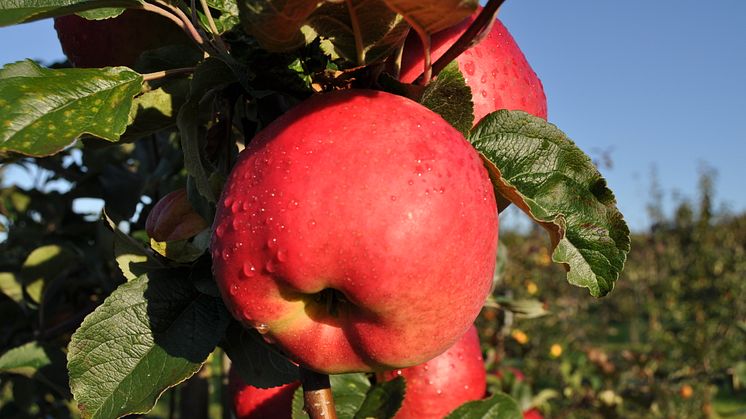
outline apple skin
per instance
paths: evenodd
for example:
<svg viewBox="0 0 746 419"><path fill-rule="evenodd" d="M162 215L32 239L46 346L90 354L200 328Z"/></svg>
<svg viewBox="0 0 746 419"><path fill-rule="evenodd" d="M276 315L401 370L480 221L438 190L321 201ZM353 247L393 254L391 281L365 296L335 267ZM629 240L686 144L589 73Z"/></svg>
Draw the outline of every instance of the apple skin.
<svg viewBox="0 0 746 419"><path fill-rule="evenodd" d="M463 337L444 353L425 363L413 367L376 374L378 379L388 381L400 376L404 377L406 381L405 397L402 406L395 416L395 419L415 419L442 418L455 409L468 401L479 400L485 396L486 388L486 375L477 330L473 325Z"/></svg>
<svg viewBox="0 0 746 419"><path fill-rule="evenodd" d="M146 222L146 231L149 237L160 242L183 240L191 238L209 226L206 220L193 209L188 199L186 189L179 189L169 193L159 200L149 213Z"/></svg>
<svg viewBox="0 0 746 419"><path fill-rule="evenodd" d="M166 18L151 12L130 9L113 18L101 20L88 20L76 15L70 15L54 18L54 25L63 51L73 65L80 68L94 68L112 66L125 66L132 67L143 51L171 44L193 44L187 35L177 26Z"/></svg>
<svg viewBox="0 0 746 419"><path fill-rule="evenodd" d="M317 95L299 104L262 130L240 155L226 183L217 208L211 245L214 276L228 308L240 322L255 328L298 364L321 373L369 372L417 365L445 351L467 330L479 312L490 289L495 263L498 221L493 187L479 155L460 133L438 115L414 101L382 91L348 90Z"/></svg>
<svg viewBox="0 0 746 419"><path fill-rule="evenodd" d="M229 390L234 413L237 419L262 419L266 418L281 419L290 419L292 416L292 401L295 390L300 386L300 381L297 381L276 387L264 389L245 384L235 371L232 368L229 374Z"/></svg>
<svg viewBox="0 0 746 419"><path fill-rule="evenodd" d="M507 29L497 18L491 29L483 39L460 55L456 60L471 90L474 109L475 124L486 115L499 109L520 110L547 119L547 103L542 83L527 61L524 55ZM412 31L406 41L401 62L400 81L411 84L423 72L424 58L421 43L417 34ZM466 30L479 13L450 28L431 35L431 58L434 63Z"/></svg>

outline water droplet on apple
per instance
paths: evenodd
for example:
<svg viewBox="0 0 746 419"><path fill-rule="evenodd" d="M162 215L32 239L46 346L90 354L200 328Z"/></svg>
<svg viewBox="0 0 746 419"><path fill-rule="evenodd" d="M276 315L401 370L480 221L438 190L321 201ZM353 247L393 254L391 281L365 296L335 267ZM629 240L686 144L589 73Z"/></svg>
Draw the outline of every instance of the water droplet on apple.
<svg viewBox="0 0 746 419"><path fill-rule="evenodd" d="M273 238L267 241L267 247L271 250L276 250L278 245L277 240L277 238ZM270 221L273 219L271 218L267 220Z"/></svg>
<svg viewBox="0 0 746 419"><path fill-rule="evenodd" d="M414 184L414 182L411 178L409 181L408 179L408 185L410 185L410 186Z"/></svg>
<svg viewBox="0 0 746 419"><path fill-rule="evenodd" d="M235 201L231 206L231 212L233 213L237 213L239 210L241 206L241 202L237 201Z"/></svg>
<svg viewBox="0 0 746 419"><path fill-rule="evenodd" d="M486 73L482 75L481 80L480 78L481 83L486 83L488 79L487 75Z"/></svg>
<svg viewBox="0 0 746 419"><path fill-rule="evenodd" d="M475 65L474 61L471 61L471 60L465 63L464 64L464 69L467 74L471 76L473 76L475 72Z"/></svg>
<svg viewBox="0 0 746 419"><path fill-rule="evenodd" d="M316 225L316 221L313 219L312 219L308 222L308 226L311 228L314 228Z"/></svg>
<svg viewBox="0 0 746 419"><path fill-rule="evenodd" d="M246 262L243 267L243 270L242 270L244 277L249 278L254 277L256 273L256 269L252 263L248 262Z"/></svg>
<svg viewBox="0 0 746 419"><path fill-rule="evenodd" d="M238 291L238 285L234 283L234 284L231 285L229 293L230 293L230 295L235 297L237 295Z"/></svg>
<svg viewBox="0 0 746 419"><path fill-rule="evenodd" d="M218 238L220 238L224 235L226 227L225 224L219 224L216 229L215 233Z"/></svg>
<svg viewBox="0 0 746 419"><path fill-rule="evenodd" d="M487 93L486 90L482 89L480 92L481 96L486 98L487 97Z"/></svg>
<svg viewBox="0 0 746 419"><path fill-rule="evenodd" d="M278 261L281 262L285 262L287 259L287 251L283 249L279 249L276 256Z"/></svg>
<svg viewBox="0 0 746 419"><path fill-rule="evenodd" d="M253 325L256 331L263 335L268 333L270 330L270 326L264 323L257 323Z"/></svg>
<svg viewBox="0 0 746 419"><path fill-rule="evenodd" d="M441 389L437 389L436 392L437 395L442 395L442 391Z"/></svg>
<svg viewBox="0 0 746 419"><path fill-rule="evenodd" d="M401 369L397 370L396 371L396 375L398 376L402 376L403 373Z"/></svg>
<svg viewBox="0 0 746 419"><path fill-rule="evenodd" d="M430 370L429 369L429 366L428 365L424 365L423 369L426 371Z"/></svg>
<svg viewBox="0 0 746 419"><path fill-rule="evenodd" d="M396 201L397 199L398 198L394 195L393 195L390 197L391 201Z"/></svg>

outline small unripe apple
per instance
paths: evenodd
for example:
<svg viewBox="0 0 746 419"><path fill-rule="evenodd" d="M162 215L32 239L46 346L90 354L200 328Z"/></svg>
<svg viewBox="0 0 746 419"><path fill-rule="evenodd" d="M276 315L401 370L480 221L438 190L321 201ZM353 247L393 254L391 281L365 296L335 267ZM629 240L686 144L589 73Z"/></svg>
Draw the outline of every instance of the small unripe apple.
<svg viewBox="0 0 746 419"><path fill-rule="evenodd" d="M88 20L76 15L70 15L54 18L54 25L64 53L75 67L90 68L112 66L133 66L137 59L144 51L171 44L188 44L192 42L183 31L167 18L151 12L131 9L114 18L99 20Z"/></svg>
<svg viewBox="0 0 746 419"><path fill-rule="evenodd" d="M440 419L461 405L469 401L482 399L485 395L486 387L486 375L477 330L473 325L463 337L444 353L421 365L377 374L378 380L390 380L400 376L404 376L406 385L405 396L402 406L395 416L395 419Z"/></svg>
<svg viewBox="0 0 746 419"><path fill-rule="evenodd" d="M349 90L317 95L296 106L261 131L242 152L227 181L218 205L211 246L214 275L227 307L240 322L255 328L301 366L323 373L366 372L412 366L437 356L451 346L472 324L490 291L497 244L497 213L492 184L479 155L463 136L437 114L410 99L379 91Z"/></svg>
<svg viewBox="0 0 746 419"><path fill-rule="evenodd" d="M161 198L151 210L146 220L146 231L149 237L160 242L183 240L191 238L209 226L202 216L195 211L188 199L186 188L173 191Z"/></svg>
<svg viewBox="0 0 746 419"><path fill-rule="evenodd" d="M264 389L245 384L235 371L231 369L229 376L229 390L234 413L237 419L263 419L267 418L278 419L290 419L292 416L292 401L295 390L300 386L300 381L298 381L275 387Z"/></svg>
<svg viewBox="0 0 746 419"><path fill-rule="evenodd" d="M474 109L475 124L486 115L500 109L521 110L542 118L547 119L547 104L542 84L515 41L504 25L496 18L491 29L483 39L455 59L471 90ZM400 81L411 84L423 71L424 56L422 46L417 34L413 31L406 41L401 64ZM478 15L474 14L460 24L431 35L431 58L434 63L466 30Z"/></svg>

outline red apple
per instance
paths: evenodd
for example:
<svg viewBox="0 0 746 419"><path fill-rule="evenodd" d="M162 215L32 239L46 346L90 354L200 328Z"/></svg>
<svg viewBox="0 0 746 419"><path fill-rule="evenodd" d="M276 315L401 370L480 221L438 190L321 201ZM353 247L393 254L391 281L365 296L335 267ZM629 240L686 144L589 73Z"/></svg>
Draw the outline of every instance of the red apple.
<svg viewBox="0 0 746 419"><path fill-rule="evenodd" d="M491 29L483 39L460 55L456 60L471 90L474 109L475 124L487 114L500 109L521 110L542 118L547 119L547 104L542 84L506 27L496 18ZM411 84L423 71L424 56L421 43L416 33L412 32L406 41L401 66L400 81ZM459 24L431 36L431 56L433 62L443 55L476 18L477 13Z"/></svg>
<svg viewBox="0 0 746 419"><path fill-rule="evenodd" d="M180 189L171 192L159 200L151 210L146 220L146 231L149 237L157 241L163 242L168 241L185 240L191 238L209 226L202 216L195 211L188 200L186 189Z"/></svg>
<svg viewBox="0 0 746 419"><path fill-rule="evenodd" d="M181 29L168 19L154 13L141 10L128 10L116 17L102 20L88 20L76 15L71 15L54 18L54 23L63 51L74 66L84 68L114 66L133 66L140 54L146 50L152 49L171 44L188 44L192 42Z"/></svg>
<svg viewBox="0 0 746 419"><path fill-rule="evenodd" d="M543 419L543 416L539 410L535 408L530 409L523 412L523 418L526 419Z"/></svg>
<svg viewBox="0 0 746 419"><path fill-rule="evenodd" d="M244 324L252 326L302 366L323 373L366 372L412 366L433 358L447 349L468 329L480 310L491 286L497 242L497 215L493 187L478 154L461 134L434 112L409 99L379 91L351 90L316 95L289 111L260 132L242 152L225 185L217 210L211 247L214 274L228 308Z"/></svg>
<svg viewBox="0 0 746 419"><path fill-rule="evenodd" d="M402 375L405 379L406 385L405 396L402 406L395 416L396 419L440 419L466 402L481 399L485 396L486 386L486 376L477 329L473 326L454 345L441 355L421 365L377 374L378 380L390 380Z"/></svg>
<svg viewBox="0 0 746 419"><path fill-rule="evenodd" d="M292 416L292 401L295 390L301 385L299 381L271 388L264 389L245 384L234 370L231 370L229 376L229 389L234 412L237 419L263 419L267 418L280 419L290 419Z"/></svg>

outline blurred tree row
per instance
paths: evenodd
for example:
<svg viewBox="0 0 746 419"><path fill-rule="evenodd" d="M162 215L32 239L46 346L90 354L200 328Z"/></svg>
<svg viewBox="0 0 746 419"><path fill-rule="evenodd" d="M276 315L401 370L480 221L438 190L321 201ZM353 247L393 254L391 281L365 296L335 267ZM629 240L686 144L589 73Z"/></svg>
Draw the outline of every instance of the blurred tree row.
<svg viewBox="0 0 746 419"><path fill-rule="evenodd" d="M494 338L485 348L503 362L495 365L516 367L524 372L535 395L542 389L552 389L551 397L540 397L536 401L550 417L688 418L711 417L746 417L746 218L746 214L734 215L713 209L713 171L705 171L701 174L698 202L681 201L670 216L663 215L661 193L654 189L648 211L654 222L651 230L633 235L631 252L624 271L613 292L602 301L588 300L582 290L569 288L561 281L563 272L551 263L544 235L535 229L527 234L503 232L500 239L509 254L497 295L510 295L517 300L532 298L542 301L549 314L537 319L519 319L486 310L482 318L499 316L502 321L482 321L482 336Z"/></svg>

